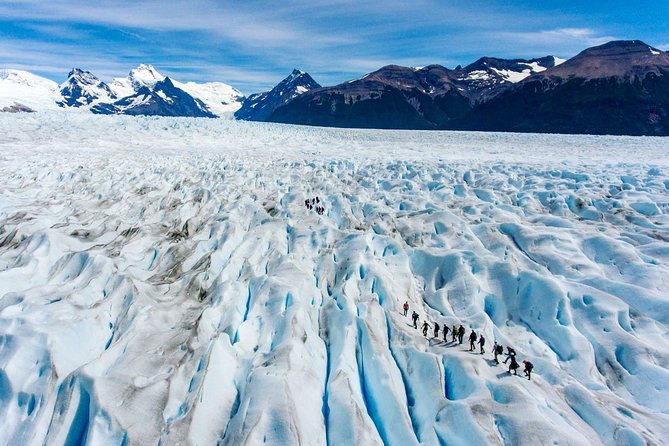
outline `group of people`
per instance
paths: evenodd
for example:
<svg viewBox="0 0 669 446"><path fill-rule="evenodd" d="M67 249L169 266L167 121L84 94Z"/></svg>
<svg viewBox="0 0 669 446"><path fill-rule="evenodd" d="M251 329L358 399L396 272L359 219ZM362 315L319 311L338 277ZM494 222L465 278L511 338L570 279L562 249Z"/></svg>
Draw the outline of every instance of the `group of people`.
<svg viewBox="0 0 669 446"><path fill-rule="evenodd" d="M451 329L447 324L443 324L443 341L448 343L448 335L450 330L451 336L451 342L463 343L466 330L462 323L459 327L454 324ZM468 338L470 346L469 351L475 351L477 343L481 354L485 353L484 347L487 342L483 334L478 335L473 329ZM509 369L509 373L513 372L517 376L517 370L520 366L516 359L516 352L511 346L507 346L507 353L504 365L510 360ZM495 341L493 348L494 362L499 365L498 356L504 353L503 346ZM530 380L533 368L533 364L528 360L521 361L525 365L524 372L526 377ZM414 310L411 315L414 329L418 329L419 314ZM433 336L439 339L440 326L436 321L433 326ZM430 325L426 320L422 325L423 336L427 336ZM404 302L403 308L405 317L407 316L409 308L408 300Z"/></svg>
<svg viewBox="0 0 669 446"><path fill-rule="evenodd" d="M513 370L514 374L517 375L517 371L520 366L516 359L516 354L515 349L508 345L507 347L506 359L503 361L505 365L510 360L509 369L509 374ZM522 362L524 365L524 374L530 381L531 377L531 373L533 369L533 364L528 360L523 360ZM504 350L502 344L497 344L496 341L493 350L495 363L499 365L498 355L502 355Z"/></svg>
<svg viewBox="0 0 669 446"><path fill-rule="evenodd" d="M314 208L318 215L323 215L324 213L324 208L321 204L321 202L318 196L315 197L310 199L305 199L305 207L309 210L314 210Z"/></svg>

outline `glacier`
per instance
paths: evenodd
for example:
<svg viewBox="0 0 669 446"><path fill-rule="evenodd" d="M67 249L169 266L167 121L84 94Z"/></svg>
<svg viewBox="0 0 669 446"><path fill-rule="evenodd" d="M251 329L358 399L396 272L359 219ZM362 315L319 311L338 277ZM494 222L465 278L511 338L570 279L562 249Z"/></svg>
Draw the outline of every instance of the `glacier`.
<svg viewBox="0 0 669 446"><path fill-rule="evenodd" d="M669 431L669 142L666 138L327 129L262 123L178 118L99 116L43 112L0 116L0 413L0 444L169 445L305 444L310 445L466 445L473 444L638 445L667 443ZM520 358L535 364L532 381L511 374L488 353L482 355L418 331L401 311L406 300L422 322L465 326L485 335L489 352L494 341L514 346ZM304 201L319 196L325 215L305 208Z"/></svg>

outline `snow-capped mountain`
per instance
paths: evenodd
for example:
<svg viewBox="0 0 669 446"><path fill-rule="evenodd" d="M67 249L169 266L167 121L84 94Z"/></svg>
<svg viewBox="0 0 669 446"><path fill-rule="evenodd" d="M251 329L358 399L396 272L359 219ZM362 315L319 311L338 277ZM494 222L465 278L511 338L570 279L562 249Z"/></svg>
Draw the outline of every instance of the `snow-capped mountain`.
<svg viewBox="0 0 669 446"><path fill-rule="evenodd" d="M0 70L0 110L6 109L8 111L31 111L54 110L59 109L57 102L62 100L57 83L50 80L23 70L8 69Z"/></svg>
<svg viewBox="0 0 669 446"><path fill-rule="evenodd" d="M294 69L291 74L276 85L272 90L252 95L245 99L240 109L234 115L238 119L257 121L262 121L266 119L278 108L286 104L296 97L305 93L311 90L321 87L309 74L300 70Z"/></svg>
<svg viewBox="0 0 669 446"><path fill-rule="evenodd" d="M587 49L562 64L534 74L502 94L476 108L457 124L462 129L573 133L648 135L669 135L669 54L637 40L627 41L615 41Z"/></svg>
<svg viewBox="0 0 669 446"><path fill-rule="evenodd" d="M69 72L66 80L59 85L51 80L20 70L0 70L0 111L11 112L53 110L90 110L94 113L139 115L154 114L163 116L230 117L239 108L244 97L239 91L227 84L220 82L199 83L191 82L181 83L165 77L151 65L142 64L130 71L127 77L115 79L108 84L101 80L91 72L76 68Z"/></svg>
<svg viewBox="0 0 669 446"><path fill-rule="evenodd" d="M488 57L484 57L463 68L456 67L456 79L460 81L458 87L466 90L469 97L476 101L485 101L504 91L504 87L520 82L533 74L542 72L566 61L553 55L540 58L527 60L521 59L504 59Z"/></svg>
<svg viewBox="0 0 669 446"><path fill-rule="evenodd" d="M164 79L156 82L150 87L146 85L139 88L135 94L123 98L113 103L99 103L91 108L92 112L98 114L113 114L192 117L205 117L212 118L216 117L203 102L191 96L180 88L176 87L169 77L165 77Z"/></svg>
<svg viewBox="0 0 669 446"><path fill-rule="evenodd" d="M183 83L170 79L173 86L180 89L203 102L212 114L221 117L229 116L240 108L244 95L233 87L225 83L219 82L198 83L192 82ZM153 89L156 84L166 78L156 68L149 64L142 64L130 71L127 77L114 79L109 85L119 98L123 98L135 95L143 87Z"/></svg>
<svg viewBox="0 0 669 446"><path fill-rule="evenodd" d="M109 86L90 72L75 68L69 72L67 80L60 85L60 92L63 98L58 105L70 107L80 107L89 105L95 102L107 102L117 99L117 95L111 90Z"/></svg>

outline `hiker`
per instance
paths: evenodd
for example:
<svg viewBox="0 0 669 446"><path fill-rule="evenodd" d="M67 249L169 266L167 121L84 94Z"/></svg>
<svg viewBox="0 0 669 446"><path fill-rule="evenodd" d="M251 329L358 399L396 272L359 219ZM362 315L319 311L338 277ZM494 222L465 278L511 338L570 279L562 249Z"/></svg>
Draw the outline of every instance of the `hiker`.
<svg viewBox="0 0 669 446"><path fill-rule="evenodd" d="M470 346L470 350L468 351L473 351L475 348L475 344L477 340L477 336L474 330L473 329L469 337Z"/></svg>
<svg viewBox="0 0 669 446"><path fill-rule="evenodd" d="M506 360L505 358L504 363L505 365L509 359L515 360L516 353L514 349L510 346L507 346Z"/></svg>
<svg viewBox="0 0 669 446"><path fill-rule="evenodd" d="M408 308L409 310L409 305L407 301L406 300L403 306L404 314L405 318L407 316Z"/></svg>
<svg viewBox="0 0 669 446"><path fill-rule="evenodd" d="M480 335L479 338L478 343L480 346L480 354L485 354L484 347L486 341L483 335Z"/></svg>
<svg viewBox="0 0 669 446"><path fill-rule="evenodd" d="M417 312L413 311L412 315L413 323L414 328L417 329L417 323L419 316Z"/></svg>
<svg viewBox="0 0 669 446"><path fill-rule="evenodd" d="M434 337L438 339L440 327L438 323L436 322L435 321L434 328Z"/></svg>
<svg viewBox="0 0 669 446"><path fill-rule="evenodd" d="M497 344L495 341L495 345L493 349L495 363L498 364L499 364L498 355L504 354L503 353L503 347L501 344Z"/></svg>
<svg viewBox="0 0 669 446"><path fill-rule="evenodd" d="M512 369L514 371L514 375L517 375L517 370L519 367L519 365L515 358L515 354L514 356L511 356L511 362L509 366L509 372L510 374Z"/></svg>
<svg viewBox="0 0 669 446"><path fill-rule="evenodd" d="M426 320L421 328L423 328L423 332L424 336L427 336L427 332L429 327L429 325Z"/></svg>
<svg viewBox="0 0 669 446"><path fill-rule="evenodd" d="M447 336L449 331L449 327L445 324L443 326L443 339L445 343L448 342Z"/></svg>
<svg viewBox="0 0 669 446"><path fill-rule="evenodd" d="M458 335L458 329L455 324L454 324L452 328L452 342L456 342L456 339Z"/></svg>
<svg viewBox="0 0 669 446"><path fill-rule="evenodd" d="M531 373L533 368L533 364L528 360L524 360L521 362L523 362L525 366L524 371L525 376L529 377L528 378L528 380L531 380Z"/></svg>
<svg viewBox="0 0 669 446"><path fill-rule="evenodd" d="M458 330L458 336L459 344L462 344L465 332L465 329L463 325L460 325L459 329Z"/></svg>

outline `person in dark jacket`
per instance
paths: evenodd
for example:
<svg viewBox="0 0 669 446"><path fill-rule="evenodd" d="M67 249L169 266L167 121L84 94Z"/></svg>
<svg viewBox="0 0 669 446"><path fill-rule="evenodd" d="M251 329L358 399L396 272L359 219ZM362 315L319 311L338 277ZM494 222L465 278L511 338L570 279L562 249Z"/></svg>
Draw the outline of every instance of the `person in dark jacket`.
<svg viewBox="0 0 669 446"><path fill-rule="evenodd" d="M463 325L460 325L459 329L458 330L458 336L459 344L462 344L463 342L465 331L465 329Z"/></svg>
<svg viewBox="0 0 669 446"><path fill-rule="evenodd" d="M480 347L480 354L485 354L484 347L486 341L483 335L480 335L479 338L478 343Z"/></svg>
<svg viewBox="0 0 669 446"><path fill-rule="evenodd" d="M506 357L504 361L504 364L506 364L509 359L515 358L516 354L515 349L514 350L511 346L507 346L507 350Z"/></svg>
<svg viewBox="0 0 669 446"><path fill-rule="evenodd" d="M449 328L446 323L445 325L444 323L443 328L443 338L444 342L448 342L447 336L449 331Z"/></svg>
<svg viewBox="0 0 669 446"><path fill-rule="evenodd" d="M423 328L423 332L424 336L427 336L427 332L429 327L429 325L426 320L421 328Z"/></svg>
<svg viewBox="0 0 669 446"><path fill-rule="evenodd" d="M495 343L494 350L493 348L494 358L496 364L499 364L498 355L504 354L503 353L503 346L500 344Z"/></svg>
<svg viewBox="0 0 669 446"><path fill-rule="evenodd" d="M436 322L435 321L434 328L434 337L438 339L440 327L438 323Z"/></svg>
<svg viewBox="0 0 669 446"><path fill-rule="evenodd" d="M517 375L517 370L519 367L519 365L517 361L516 360L515 355L513 356L511 356L511 361L509 367L509 372L510 374L513 369L514 375Z"/></svg>
<svg viewBox="0 0 669 446"><path fill-rule="evenodd" d="M417 328L417 323L419 316L417 312L413 311L412 315L413 325L416 330Z"/></svg>
<svg viewBox="0 0 669 446"><path fill-rule="evenodd" d="M524 360L522 361L525 366L524 371L525 376L529 377L528 378L528 380L531 380L531 373L533 369L533 364L528 360Z"/></svg>
<svg viewBox="0 0 669 446"><path fill-rule="evenodd" d="M472 330L472 331L468 339L469 339L470 345L470 350L468 351L473 351L475 348L475 344L477 340L477 336L474 330Z"/></svg>

